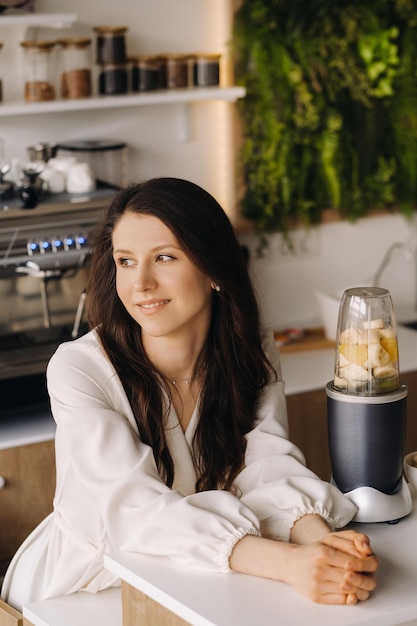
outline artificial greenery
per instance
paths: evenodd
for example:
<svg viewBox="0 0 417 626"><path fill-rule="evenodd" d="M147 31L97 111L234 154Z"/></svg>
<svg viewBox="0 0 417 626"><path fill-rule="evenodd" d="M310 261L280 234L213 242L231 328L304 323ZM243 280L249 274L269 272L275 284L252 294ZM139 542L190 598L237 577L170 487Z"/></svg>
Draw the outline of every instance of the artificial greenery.
<svg viewBox="0 0 417 626"><path fill-rule="evenodd" d="M417 198L417 0L243 0L236 14L233 38L236 80L247 89L247 95L239 103L243 129L241 160L245 191L242 203L242 214L253 221L258 232L287 231L290 225L301 221L308 225L319 223L324 209L335 208L342 218L355 219L373 209L399 209L404 215L412 215Z"/></svg>

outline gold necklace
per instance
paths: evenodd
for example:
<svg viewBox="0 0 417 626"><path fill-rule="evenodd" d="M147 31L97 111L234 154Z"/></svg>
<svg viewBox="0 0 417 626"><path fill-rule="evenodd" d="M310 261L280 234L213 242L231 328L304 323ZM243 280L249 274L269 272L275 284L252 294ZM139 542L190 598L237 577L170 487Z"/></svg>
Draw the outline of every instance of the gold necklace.
<svg viewBox="0 0 417 626"><path fill-rule="evenodd" d="M165 379L169 381L172 385L177 386L177 383L182 382L186 383L184 384L186 385L190 385L190 383L194 380L199 378L200 377L200 373L202 369L206 370L206 365L205 361L202 365L192 376L184 378L173 378L168 376L164 376Z"/></svg>

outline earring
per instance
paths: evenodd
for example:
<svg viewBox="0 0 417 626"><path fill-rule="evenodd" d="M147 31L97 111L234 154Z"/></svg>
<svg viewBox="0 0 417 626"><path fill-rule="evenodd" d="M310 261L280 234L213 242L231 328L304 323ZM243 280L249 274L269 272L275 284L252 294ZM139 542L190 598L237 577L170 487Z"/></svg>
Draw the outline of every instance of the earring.
<svg viewBox="0 0 417 626"><path fill-rule="evenodd" d="M213 282L211 284L211 288L215 290L216 292L220 292L221 289L219 285Z"/></svg>

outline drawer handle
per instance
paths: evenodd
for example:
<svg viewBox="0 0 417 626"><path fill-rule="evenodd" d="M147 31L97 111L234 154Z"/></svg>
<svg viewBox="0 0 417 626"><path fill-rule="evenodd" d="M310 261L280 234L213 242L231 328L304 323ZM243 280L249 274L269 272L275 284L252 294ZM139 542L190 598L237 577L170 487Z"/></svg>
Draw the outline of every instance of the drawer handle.
<svg viewBox="0 0 417 626"><path fill-rule="evenodd" d="M5 488L6 484L6 480L5 477L1 476L0 477L0 490L4 488Z"/></svg>

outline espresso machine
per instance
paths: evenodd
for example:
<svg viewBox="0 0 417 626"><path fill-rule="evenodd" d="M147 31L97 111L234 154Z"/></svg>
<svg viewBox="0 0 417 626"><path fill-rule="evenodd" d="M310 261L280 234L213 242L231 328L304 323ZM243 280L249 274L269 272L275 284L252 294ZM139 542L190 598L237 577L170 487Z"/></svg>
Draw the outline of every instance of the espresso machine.
<svg viewBox="0 0 417 626"><path fill-rule="evenodd" d="M22 209L19 197L0 203L0 420L10 413L31 412L34 406L42 405L49 411L49 404L45 383L45 369L50 358L60 343L70 340L86 332L87 326L83 312L90 256L94 230L115 190L100 188L87 196L71 197L67 194L51 194L30 211Z"/></svg>
<svg viewBox="0 0 417 626"><path fill-rule="evenodd" d="M362 522L396 522L411 511L412 503L408 485L402 474L406 430L407 386L400 382L397 331L394 310L390 294L386 289L375 287L359 287L346 290L341 301L338 320L335 357L334 378L326 385L329 450L332 470L332 482L359 508L353 521Z"/></svg>

